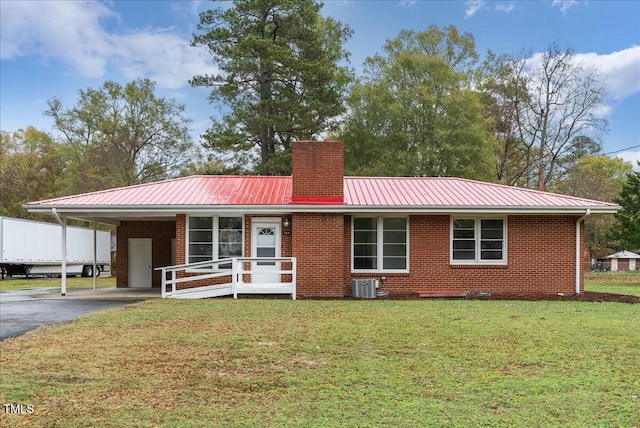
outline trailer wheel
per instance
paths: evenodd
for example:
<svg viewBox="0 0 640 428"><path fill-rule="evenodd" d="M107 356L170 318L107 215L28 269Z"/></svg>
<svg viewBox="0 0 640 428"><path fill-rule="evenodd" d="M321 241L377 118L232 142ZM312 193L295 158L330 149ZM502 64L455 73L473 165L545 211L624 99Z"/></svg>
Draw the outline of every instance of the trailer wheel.
<svg viewBox="0 0 640 428"><path fill-rule="evenodd" d="M92 277L93 275L93 266L89 265L85 265L83 268L81 276L84 277Z"/></svg>

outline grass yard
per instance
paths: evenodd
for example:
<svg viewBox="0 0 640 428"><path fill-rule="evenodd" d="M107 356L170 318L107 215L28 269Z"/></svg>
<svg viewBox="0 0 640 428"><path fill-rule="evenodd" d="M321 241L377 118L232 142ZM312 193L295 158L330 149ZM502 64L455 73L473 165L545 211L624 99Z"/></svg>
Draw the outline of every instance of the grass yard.
<svg viewBox="0 0 640 428"><path fill-rule="evenodd" d="M640 305L609 303L494 301L331 301L260 299L216 299L189 301L155 299L124 308L88 315L68 324L47 327L0 343L0 403L33 404L34 414L0 414L0 426L51 427L200 426L315 427L373 426L402 427L537 427L640 427Z"/></svg>
<svg viewBox="0 0 640 428"><path fill-rule="evenodd" d="M585 274L585 290L594 292L620 294L640 296L640 270L633 272L593 272Z"/></svg>
<svg viewBox="0 0 640 428"><path fill-rule="evenodd" d="M7 291L31 288L48 287L61 287L61 278L35 278L31 279L21 278L8 278L4 280L0 280L0 292ZM74 288L93 288L93 278L69 277L67 280L67 287ZM97 288L104 288L115 287L116 282L116 278L114 277L97 277Z"/></svg>

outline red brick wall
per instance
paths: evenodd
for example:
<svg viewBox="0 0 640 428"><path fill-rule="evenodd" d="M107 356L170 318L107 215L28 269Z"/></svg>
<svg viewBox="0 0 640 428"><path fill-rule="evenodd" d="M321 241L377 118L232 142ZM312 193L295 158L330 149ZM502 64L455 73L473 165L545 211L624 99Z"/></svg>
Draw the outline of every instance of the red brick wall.
<svg viewBox="0 0 640 428"><path fill-rule="evenodd" d="M351 294L351 279L386 276L386 284L380 284L380 290L389 291L390 295L410 294L419 289L434 290L454 290L474 292L488 291L494 294L575 294L575 217L533 216L510 216L507 223L508 251L508 264L504 266L476 265L450 265L450 216L421 216L415 215L410 217L410 272L401 274L378 273L374 274L352 274L350 265L351 249L351 225L349 220L345 219L344 241L347 258L345 265L346 279L345 288L347 296ZM583 264L588 262L583 253ZM583 280L581 280L581 292L583 289Z"/></svg>
<svg viewBox="0 0 640 428"><path fill-rule="evenodd" d="M345 249L344 236L344 216L340 214L295 213L292 217L292 248L293 254L297 259L297 294L302 297L344 297L344 253Z"/></svg>
<svg viewBox="0 0 640 428"><path fill-rule="evenodd" d="M294 203L312 203L319 200L328 202L341 203L343 199L344 152L342 143L329 140L315 142L309 141L294 142L292 149L292 197Z"/></svg>
<svg viewBox="0 0 640 428"><path fill-rule="evenodd" d="M296 213L290 216L291 226L282 230L290 230L293 234L281 236L282 257L295 256L298 261L298 295L302 297L341 297L351 295L351 279L356 278L387 276L387 282L380 287L393 295L409 294L419 289L435 290L488 291L494 294L551 294L560 293L571 294L575 292L575 222L578 217L534 216L510 216L507 221L508 251L508 264L504 266L472 265L450 266L450 221L447 215L434 216L420 215L410 216L410 272L399 274L384 273L367 274L351 274L351 217L338 214ZM186 215L177 215L176 222L122 222L118 228L117 287L128 287L128 238L152 238L153 268L169 265L171 261L171 238L176 237L176 264L184 263L185 249ZM245 218L244 244L246 257L251 255L251 219L270 216L247 216ZM160 286L160 272L153 271L153 286ZM588 269L588 254L583 250L583 271ZM584 227L581 239L584 244Z"/></svg>
<svg viewBox="0 0 640 428"><path fill-rule="evenodd" d="M186 214L178 214L176 220L176 264L186 264ZM244 218L244 252L243 257L251 257L251 220L255 218L282 218L291 216L263 215L246 215ZM189 282L178 285L178 289L184 289L207 285L213 285L227 283L230 279L229 275L223 277ZM292 249L292 235L281 235L281 257L291 257ZM182 271L177 273L179 278L190 276L198 275L201 273L195 272L186 272ZM291 263L282 263L282 270L287 270L291 269ZM282 279L285 283L291 281L290 275L284 275ZM251 276L246 274L243 281L250 282ZM282 231L291 231L291 226L286 228L281 224ZM248 265L244 268L249 269Z"/></svg>
<svg viewBox="0 0 640 428"><path fill-rule="evenodd" d="M117 229L117 271L116 275L117 287L128 287L128 240L131 238L152 238L152 269L159 267L171 265L171 240L176 237L176 223L171 221L123 221ZM161 287L161 272L152 270L152 283L153 287ZM179 244L176 239L176 246Z"/></svg>
<svg viewBox="0 0 640 428"><path fill-rule="evenodd" d="M186 214L177 214L176 217L176 227L175 225L176 233L176 265L186 264L186 228L187 230L186 221Z"/></svg>

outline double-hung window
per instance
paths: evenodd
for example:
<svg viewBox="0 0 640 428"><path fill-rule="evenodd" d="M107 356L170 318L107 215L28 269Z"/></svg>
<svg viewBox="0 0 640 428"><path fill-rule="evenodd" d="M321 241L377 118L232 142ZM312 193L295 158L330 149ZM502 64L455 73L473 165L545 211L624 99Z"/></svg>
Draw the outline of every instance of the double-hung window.
<svg viewBox="0 0 640 428"><path fill-rule="evenodd" d="M190 216L188 220L187 243L187 257L188 263L193 263L242 256L243 242L243 221L242 217L220 217L214 216L202 217ZM230 264L225 265L220 265L221 268L230 268Z"/></svg>
<svg viewBox="0 0 640 428"><path fill-rule="evenodd" d="M466 218L452 218L451 223L451 262L454 264L505 264L507 259L506 256L506 219L502 218L492 218L468 217Z"/></svg>
<svg viewBox="0 0 640 428"><path fill-rule="evenodd" d="M408 219L403 217L354 217L352 221L352 267L354 271L399 271L404 272L408 271Z"/></svg>

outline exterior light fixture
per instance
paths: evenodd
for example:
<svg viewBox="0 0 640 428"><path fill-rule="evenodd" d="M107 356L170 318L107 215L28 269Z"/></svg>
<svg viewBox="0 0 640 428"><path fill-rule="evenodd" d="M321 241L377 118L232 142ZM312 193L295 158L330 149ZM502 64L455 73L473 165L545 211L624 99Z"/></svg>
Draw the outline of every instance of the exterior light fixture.
<svg viewBox="0 0 640 428"><path fill-rule="evenodd" d="M290 221L289 217L285 217L283 221L283 225L286 229L287 228L290 226Z"/></svg>

